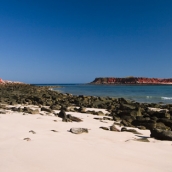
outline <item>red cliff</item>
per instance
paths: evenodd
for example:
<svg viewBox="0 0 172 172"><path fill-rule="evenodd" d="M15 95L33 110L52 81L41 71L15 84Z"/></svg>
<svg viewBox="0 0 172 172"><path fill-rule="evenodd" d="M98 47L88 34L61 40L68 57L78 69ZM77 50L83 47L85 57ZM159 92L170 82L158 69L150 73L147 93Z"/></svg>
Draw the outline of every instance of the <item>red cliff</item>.
<svg viewBox="0 0 172 172"><path fill-rule="evenodd" d="M159 85L163 84L168 85L166 84L171 85L172 85L172 78L166 79L154 78L138 77L132 77L120 78L110 77L106 77L104 78L95 78L95 80L90 84L123 84L144 85L151 85L155 84Z"/></svg>

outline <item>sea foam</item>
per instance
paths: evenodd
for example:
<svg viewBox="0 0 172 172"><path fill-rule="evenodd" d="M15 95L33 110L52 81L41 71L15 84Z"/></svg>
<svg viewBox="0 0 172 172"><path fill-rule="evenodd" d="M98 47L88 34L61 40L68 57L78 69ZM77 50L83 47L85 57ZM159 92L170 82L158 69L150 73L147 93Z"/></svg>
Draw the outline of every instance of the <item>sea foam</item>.
<svg viewBox="0 0 172 172"><path fill-rule="evenodd" d="M172 97L161 97L161 99L170 100L172 100Z"/></svg>

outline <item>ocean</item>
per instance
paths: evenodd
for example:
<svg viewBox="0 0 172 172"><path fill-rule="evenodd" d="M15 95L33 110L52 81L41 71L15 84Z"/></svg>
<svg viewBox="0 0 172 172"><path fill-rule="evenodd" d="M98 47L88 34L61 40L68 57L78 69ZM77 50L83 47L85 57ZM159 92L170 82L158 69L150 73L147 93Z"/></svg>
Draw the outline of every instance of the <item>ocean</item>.
<svg viewBox="0 0 172 172"><path fill-rule="evenodd" d="M53 89L62 93L69 93L75 95L83 95L92 96L113 97L118 98L122 97L131 100L144 103L157 103L161 102L167 104L172 104L172 85L152 85L147 86L139 85L141 86L135 85L96 85L78 84L36 84L39 85L49 85L54 86L56 85L61 87L59 88L55 88Z"/></svg>

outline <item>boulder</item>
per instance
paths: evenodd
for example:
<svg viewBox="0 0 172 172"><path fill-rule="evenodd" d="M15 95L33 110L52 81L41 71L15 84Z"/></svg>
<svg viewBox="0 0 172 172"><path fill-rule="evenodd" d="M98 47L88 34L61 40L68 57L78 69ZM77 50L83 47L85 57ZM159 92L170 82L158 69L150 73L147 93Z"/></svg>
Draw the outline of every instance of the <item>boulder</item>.
<svg viewBox="0 0 172 172"><path fill-rule="evenodd" d="M104 130L109 130L109 128L105 127L101 126L103 127L99 127Z"/></svg>
<svg viewBox="0 0 172 172"><path fill-rule="evenodd" d="M145 126L147 130L148 129L151 129L156 128L156 122L152 120L138 119L135 120L131 122L133 123L130 123L136 127L141 126Z"/></svg>
<svg viewBox="0 0 172 172"><path fill-rule="evenodd" d="M110 131L120 132L120 130L115 127L117 126L113 125L111 126L110 127Z"/></svg>
<svg viewBox="0 0 172 172"><path fill-rule="evenodd" d="M71 120L72 121L78 122L82 122L82 120L80 118L73 116L69 114L68 116L67 114L67 118Z"/></svg>
<svg viewBox="0 0 172 172"><path fill-rule="evenodd" d="M167 131L159 129L154 129L150 130L151 132L150 136L156 138L154 139L163 140L167 140L172 141L172 131Z"/></svg>
<svg viewBox="0 0 172 172"><path fill-rule="evenodd" d="M45 111L51 113L52 111L53 110L43 107L41 107L41 111Z"/></svg>
<svg viewBox="0 0 172 172"><path fill-rule="evenodd" d="M71 127L70 132L75 134L88 133L88 129L86 128L72 128Z"/></svg>
<svg viewBox="0 0 172 172"><path fill-rule="evenodd" d="M131 132L135 134L142 134L138 132L134 129L128 129L124 127L122 127L121 130L121 132Z"/></svg>
<svg viewBox="0 0 172 172"><path fill-rule="evenodd" d="M63 109L59 112L58 117L63 118L67 118L67 117L66 113Z"/></svg>

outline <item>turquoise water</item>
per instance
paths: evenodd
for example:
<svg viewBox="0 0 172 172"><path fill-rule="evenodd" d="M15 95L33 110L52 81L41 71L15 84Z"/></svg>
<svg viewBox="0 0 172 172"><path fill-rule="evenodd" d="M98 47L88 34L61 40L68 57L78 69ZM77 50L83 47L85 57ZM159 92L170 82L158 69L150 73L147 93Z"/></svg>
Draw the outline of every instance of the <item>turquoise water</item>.
<svg viewBox="0 0 172 172"><path fill-rule="evenodd" d="M52 84L55 85L59 85L62 87L54 89L63 93L69 93L75 95L83 95L96 96L100 96L107 97L105 96L114 97L121 97L140 102L155 103L161 102L165 103L169 103L172 104L172 85L168 85L154 86L143 86L115 85L95 85L77 84Z"/></svg>

